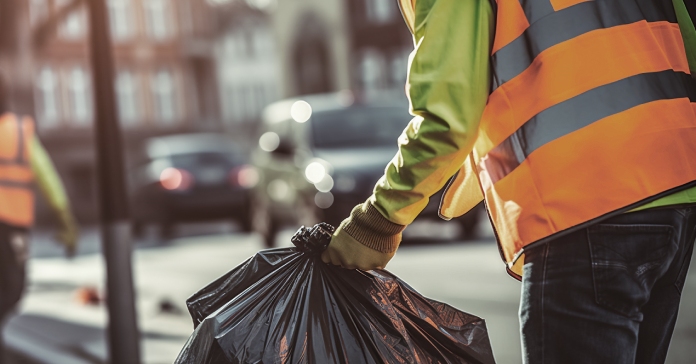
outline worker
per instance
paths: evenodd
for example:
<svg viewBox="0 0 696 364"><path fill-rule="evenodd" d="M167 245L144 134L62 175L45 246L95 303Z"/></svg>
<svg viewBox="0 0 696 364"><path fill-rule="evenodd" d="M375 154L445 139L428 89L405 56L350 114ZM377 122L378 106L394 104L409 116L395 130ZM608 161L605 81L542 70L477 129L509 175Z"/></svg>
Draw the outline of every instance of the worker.
<svg viewBox="0 0 696 364"><path fill-rule="evenodd" d="M693 21L696 2L679 0L401 0L401 9L414 38L415 51L411 54L407 88L413 119L398 140L399 150L367 201L356 207L338 229L322 258L327 263L366 270L384 267L395 254L403 231L426 206L430 197L447 184L439 214L448 219L460 216L484 200L495 231L501 254L510 274L522 281L520 320L524 363L664 363L696 237L696 54L696 32Z"/></svg>
<svg viewBox="0 0 696 364"><path fill-rule="evenodd" d="M8 111L4 103L6 98L0 95L0 152L0 329L22 297L25 285L25 269L29 251L29 232L34 222L34 186L35 182L58 219L61 228L56 238L64 245L68 255L74 254L78 237L78 229L72 214L64 188L51 160L35 133L35 125L31 118L19 116ZM5 356L0 342L0 364Z"/></svg>

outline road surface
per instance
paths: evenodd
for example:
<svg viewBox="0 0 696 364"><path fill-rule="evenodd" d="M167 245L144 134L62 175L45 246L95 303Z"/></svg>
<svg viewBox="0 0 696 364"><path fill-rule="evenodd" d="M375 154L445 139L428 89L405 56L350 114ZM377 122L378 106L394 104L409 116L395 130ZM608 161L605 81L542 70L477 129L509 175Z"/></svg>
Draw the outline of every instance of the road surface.
<svg viewBox="0 0 696 364"><path fill-rule="evenodd" d="M96 229L87 229L83 238L80 256L70 261L61 258L59 249L50 241L50 235L35 233L33 255L29 271L30 286L17 316L10 321L5 330L6 343L15 351L37 363L103 363L108 354L104 341L104 329L107 322L106 309L97 296L90 297L91 288L103 295L104 270ZM191 322L183 303L189 295L249 257L262 247L258 236L236 233L232 226L185 226L176 240L156 244L151 236L137 243L134 260L139 322L143 335L143 355L145 363L172 363L192 330ZM497 362L505 364L520 364L519 322L517 318L520 284L506 275L490 230L485 227L481 228L481 239L473 242L459 242L446 239L454 233L451 226L433 223L420 225L410 235L421 243L403 246L388 268L426 296L445 302L486 319ZM691 363L696 356L696 275L692 269L684 291L685 295L668 362L672 364ZM285 231L278 242L288 242L293 231ZM435 240L424 240L417 237L432 236L434 231L438 233Z"/></svg>

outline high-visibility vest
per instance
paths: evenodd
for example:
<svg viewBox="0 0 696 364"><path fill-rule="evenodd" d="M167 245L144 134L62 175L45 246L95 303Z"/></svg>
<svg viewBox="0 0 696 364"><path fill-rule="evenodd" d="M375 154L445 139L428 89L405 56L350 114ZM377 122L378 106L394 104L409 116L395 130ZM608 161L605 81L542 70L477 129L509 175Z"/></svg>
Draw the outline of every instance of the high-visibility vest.
<svg viewBox="0 0 696 364"><path fill-rule="evenodd" d="M34 217L34 195L32 185L34 180L34 176L30 163L30 143L34 140L34 122L29 118L20 119L15 114L7 113L0 117L0 222L17 227L29 227L33 225Z"/></svg>
<svg viewBox="0 0 696 364"><path fill-rule="evenodd" d="M521 276L524 259L524 250L683 189L696 185L696 82L691 78L683 40L671 0L496 0L497 24L491 59L493 78L491 93L480 124L478 138L473 152L444 195L440 213L445 217L459 217L484 197L499 241L502 255L512 275Z"/></svg>

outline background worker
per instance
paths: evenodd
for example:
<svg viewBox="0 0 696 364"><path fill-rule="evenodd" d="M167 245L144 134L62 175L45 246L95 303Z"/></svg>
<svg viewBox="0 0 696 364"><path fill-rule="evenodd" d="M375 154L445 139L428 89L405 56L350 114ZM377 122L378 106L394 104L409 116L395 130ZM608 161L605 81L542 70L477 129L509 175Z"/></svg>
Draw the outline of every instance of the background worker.
<svg viewBox="0 0 696 364"><path fill-rule="evenodd" d="M74 254L78 237L78 230L69 205L67 197L61 181L48 155L35 134L34 122L28 117L20 117L6 110L4 95L0 95L0 315L0 330L21 298L25 287L25 268L28 255L29 233L34 221L34 183L36 183L51 208L55 213L61 226L57 239L64 245L69 256ZM4 358L3 344L0 340L0 363Z"/></svg>
<svg viewBox="0 0 696 364"><path fill-rule="evenodd" d="M693 250L696 231L696 85L696 31L688 11L694 11L695 2L679 0L497 0L401 0L401 6L417 47L411 56L407 90L414 118L399 139L399 151L375 188L373 195L341 224L323 258L327 263L366 270L385 266L393 256L401 240L401 232L423 210L431 196L450 182L442 200L440 214L447 218L459 217L484 199L509 273L523 282L520 317L524 363L664 363L677 316L681 293Z"/></svg>

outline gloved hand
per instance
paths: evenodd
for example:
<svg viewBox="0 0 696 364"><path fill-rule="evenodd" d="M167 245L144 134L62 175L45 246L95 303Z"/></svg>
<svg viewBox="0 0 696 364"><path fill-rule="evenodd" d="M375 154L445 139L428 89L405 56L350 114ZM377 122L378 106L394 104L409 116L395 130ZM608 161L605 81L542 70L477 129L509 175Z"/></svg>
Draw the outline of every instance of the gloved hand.
<svg viewBox="0 0 696 364"><path fill-rule="evenodd" d="M64 245L66 256L71 258L75 255L79 236L79 230L76 222L72 214L69 211L58 213L58 217L60 224L60 229L56 235L56 239Z"/></svg>
<svg viewBox="0 0 696 364"><path fill-rule="evenodd" d="M376 269L383 269L397 252L383 253L368 247L353 238L339 227L332 239L328 247L322 254L322 259L325 263L339 266L349 269L359 269L365 271Z"/></svg>

